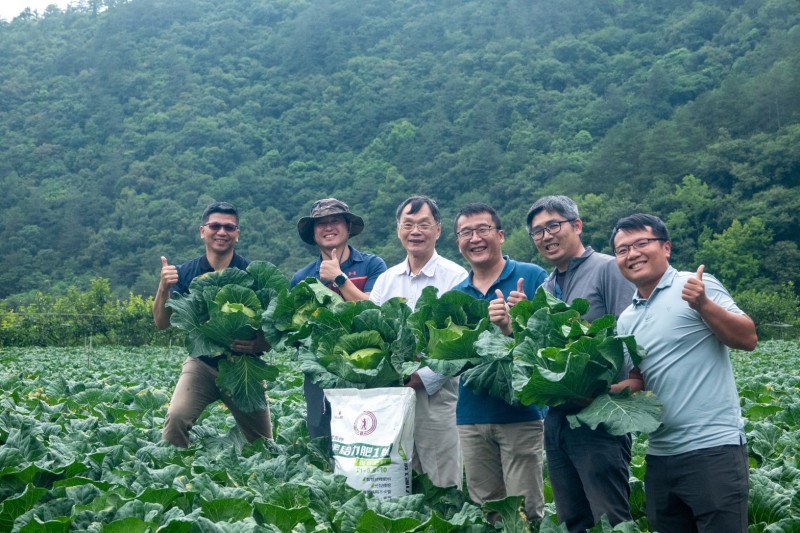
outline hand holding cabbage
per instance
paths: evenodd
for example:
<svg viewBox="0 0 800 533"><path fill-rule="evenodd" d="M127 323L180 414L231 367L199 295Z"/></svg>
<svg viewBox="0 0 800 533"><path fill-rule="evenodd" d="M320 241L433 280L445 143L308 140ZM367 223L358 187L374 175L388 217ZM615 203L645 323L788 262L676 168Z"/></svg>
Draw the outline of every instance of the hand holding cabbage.
<svg viewBox="0 0 800 533"><path fill-rule="evenodd" d="M661 407L655 395L644 392L632 394L627 389L619 394L609 394L610 386L617 382L626 365L626 351L637 366L642 356L633 337L615 336L615 318L609 314L589 324L580 318L589 309L587 300L577 299L568 305L539 288L533 299L520 301L510 309L512 336L506 336L495 326L483 325L484 308L478 307L478 300L452 290L436 300L434 289L424 291L411 320L420 343L424 363L443 375L460 375L462 384L479 394L485 393L511 404L551 406L570 404L589 406L568 418L573 425L584 423L595 429L601 423L611 434L622 434L632 431L653 432L660 423ZM471 310L476 313L471 319L466 318Z"/></svg>
<svg viewBox="0 0 800 533"><path fill-rule="evenodd" d="M196 278L191 282L188 294L174 294L166 305L173 310L171 324L186 331L186 347L191 357L208 356L221 357L217 383L239 408L248 412L267 408L263 381L276 378L278 370L259 358L234 350L238 348L256 351L259 347L268 348L261 332L263 313L280 291L288 287L288 280L273 264L263 261L253 261L245 271L231 268Z"/></svg>

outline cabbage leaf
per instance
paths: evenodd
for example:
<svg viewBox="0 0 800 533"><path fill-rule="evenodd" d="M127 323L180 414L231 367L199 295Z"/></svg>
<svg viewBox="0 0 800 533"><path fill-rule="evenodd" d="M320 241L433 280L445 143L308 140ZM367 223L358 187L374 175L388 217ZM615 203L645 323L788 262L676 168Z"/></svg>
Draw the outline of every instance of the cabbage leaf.
<svg viewBox="0 0 800 533"><path fill-rule="evenodd" d="M185 345L189 355L193 357L207 356L224 358L219 363L218 385L240 409L247 412L266 408L263 382L277 376L277 370L255 357L232 352L230 347L234 340L253 340L262 328L263 315L279 293L288 289L289 281L274 264L264 261L252 261L244 271L236 268L229 268L197 277L190 283L188 294L173 294L166 305L172 309L171 324L187 332Z"/></svg>
<svg viewBox="0 0 800 533"><path fill-rule="evenodd" d="M371 388L403 385L405 380L420 366L416 358L416 339L407 321L411 312L403 298L393 298L379 306L370 301L344 302L328 307L320 307L307 319L310 330L310 345L300 347L298 355L302 371L315 383L324 388Z"/></svg>
<svg viewBox="0 0 800 533"><path fill-rule="evenodd" d="M264 314L264 319L262 327L266 337L272 345L280 348L284 345L293 346L298 346L306 341L312 331L308 321L318 308L334 306L345 301L340 296L332 291L316 278L307 278L296 285L291 290L287 288L280 292L267 308Z"/></svg>
<svg viewBox="0 0 800 533"><path fill-rule="evenodd" d="M422 362L436 372L446 376L454 376L479 363L480 357L475 346L480 334L491 327L488 315L488 302L474 298L460 291L449 291L437 297L438 290L432 286L424 288L414 310L409 319L409 323L417 339L417 351L422 354Z"/></svg>
<svg viewBox="0 0 800 533"><path fill-rule="evenodd" d="M660 424L661 404L652 393L631 395L629 391L610 395L609 386L617 382L626 365L626 352L636 367L644 355L632 336L616 336L616 319L611 315L605 315L589 323L580 318L588 309L588 301L578 298L569 305L547 293L540 286L533 299L520 302L510 309L513 336L507 337L495 327L482 333L475 345L480 358L478 363L461 374L462 384L478 394L487 393L510 404L550 406L569 405L584 409L569 418L571 424L586 424L594 429L601 424L610 433L618 435L634 431L653 431Z"/></svg>

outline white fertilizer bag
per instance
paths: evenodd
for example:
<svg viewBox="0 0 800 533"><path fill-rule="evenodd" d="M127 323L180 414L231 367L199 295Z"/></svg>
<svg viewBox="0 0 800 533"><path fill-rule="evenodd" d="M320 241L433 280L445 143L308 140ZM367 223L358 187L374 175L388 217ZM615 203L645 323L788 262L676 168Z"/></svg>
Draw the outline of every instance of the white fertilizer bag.
<svg viewBox="0 0 800 533"><path fill-rule="evenodd" d="M415 406L416 397L413 389L406 387L367 389L324 389L325 394L331 405L331 422L332 448L335 465L334 472L346 476L348 485L381 498L397 497L411 494L411 479Z"/></svg>

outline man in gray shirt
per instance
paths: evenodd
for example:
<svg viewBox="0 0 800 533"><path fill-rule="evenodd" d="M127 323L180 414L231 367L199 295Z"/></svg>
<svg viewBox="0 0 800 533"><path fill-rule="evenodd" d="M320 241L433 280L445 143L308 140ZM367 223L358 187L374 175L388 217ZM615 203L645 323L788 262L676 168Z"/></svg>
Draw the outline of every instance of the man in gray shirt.
<svg viewBox="0 0 800 533"><path fill-rule="evenodd" d="M592 528L605 513L612 525L631 520L630 507L629 465L631 457L631 435L618 437L609 434L602 427L592 430L585 425L572 429L565 417L580 410L584 407L570 404L550 408L545 420L545 447L549 473L559 520L573 533ZM529 233L540 254L555 268L543 285L549 293L570 304L576 297L588 300L591 306L583 318L592 321L609 313L617 317L630 303L635 287L621 275L613 257L584 246L581 239L583 225L576 203L566 196L547 196L536 201L528 211L527 222ZM635 389L642 389L641 377L634 370L629 377L627 370L619 379L634 378L611 388L616 391L628 385Z"/></svg>

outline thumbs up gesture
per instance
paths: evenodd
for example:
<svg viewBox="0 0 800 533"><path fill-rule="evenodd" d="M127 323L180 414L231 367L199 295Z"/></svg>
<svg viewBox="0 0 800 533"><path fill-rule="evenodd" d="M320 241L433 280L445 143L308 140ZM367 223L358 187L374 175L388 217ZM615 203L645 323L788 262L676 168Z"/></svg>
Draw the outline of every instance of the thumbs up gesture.
<svg viewBox="0 0 800 533"><path fill-rule="evenodd" d="M702 280L704 269L704 265L700 265L697 270L694 277L688 279L682 290L682 299L686 301L690 307L695 310L700 311L701 307L708 301L705 291L704 284Z"/></svg>
<svg viewBox="0 0 800 533"><path fill-rule="evenodd" d="M323 259L320 264L320 278L325 281L328 282L334 279L339 275L343 273L340 266L337 250L335 248L331 250L330 257L327 259Z"/></svg>
<svg viewBox="0 0 800 533"><path fill-rule="evenodd" d="M179 278L177 267L169 264L165 256L161 256L161 261L162 265L160 279L160 289L166 290L169 289L177 283Z"/></svg>
<svg viewBox="0 0 800 533"><path fill-rule="evenodd" d="M490 301L488 310L489 314L489 318L492 323L498 326L505 335L510 335L513 331L511 325L511 320L509 312L510 308L509 304L506 301L502 292L497 288L495 292L496 298Z"/></svg>
<svg viewBox="0 0 800 533"><path fill-rule="evenodd" d="M508 304L513 307L515 305L520 301L527 300L527 296L524 290L524 278L520 278L517 283L517 289L510 292L508 298Z"/></svg>

